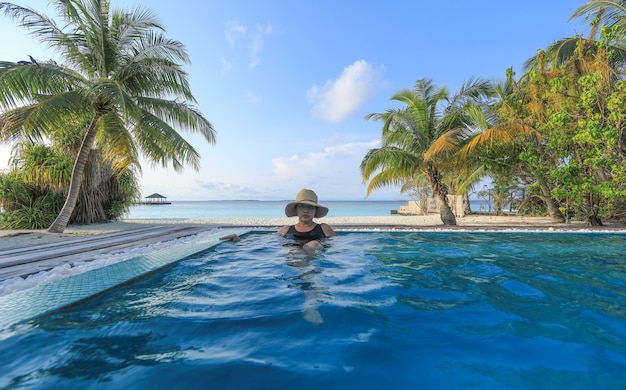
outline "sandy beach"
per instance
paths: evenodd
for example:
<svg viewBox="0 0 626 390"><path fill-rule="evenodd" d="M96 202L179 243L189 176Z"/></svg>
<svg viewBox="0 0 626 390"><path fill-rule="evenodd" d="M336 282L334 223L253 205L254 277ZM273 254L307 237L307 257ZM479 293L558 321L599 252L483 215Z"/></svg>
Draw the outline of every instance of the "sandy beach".
<svg viewBox="0 0 626 390"><path fill-rule="evenodd" d="M626 225L608 223L601 227L588 228L583 222L574 221L570 224L552 223L548 217L504 216L484 215L478 214L457 218L457 226L447 227L442 224L438 213L424 216L410 216L398 215L367 217L326 217L316 221L330 224L337 231L346 230L395 229L470 230L616 230L626 230ZM123 231L129 231L150 226L160 226L176 224L197 226L206 230L219 228L227 232L229 228L270 229L276 229L282 226L295 223L295 218L226 218L204 219L131 219L120 221L113 221L109 223L77 226L69 226L64 233L58 234L48 233L44 230L0 230L0 250L4 250L58 242L66 242L86 236Z"/></svg>

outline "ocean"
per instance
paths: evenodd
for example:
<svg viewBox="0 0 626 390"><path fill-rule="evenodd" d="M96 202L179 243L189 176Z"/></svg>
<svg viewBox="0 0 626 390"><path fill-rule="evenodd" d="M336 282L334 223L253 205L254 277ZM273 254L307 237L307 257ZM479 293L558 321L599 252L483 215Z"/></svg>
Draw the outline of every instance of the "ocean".
<svg viewBox="0 0 626 390"><path fill-rule="evenodd" d="M284 208L289 201L252 201L215 200L211 201L173 201L169 204L157 205L133 205L125 219L185 219L189 218L198 219L225 218L280 218L285 217ZM390 216L392 210L398 210L401 206L406 205L408 201L323 201L319 202L330 209L327 217Z"/></svg>

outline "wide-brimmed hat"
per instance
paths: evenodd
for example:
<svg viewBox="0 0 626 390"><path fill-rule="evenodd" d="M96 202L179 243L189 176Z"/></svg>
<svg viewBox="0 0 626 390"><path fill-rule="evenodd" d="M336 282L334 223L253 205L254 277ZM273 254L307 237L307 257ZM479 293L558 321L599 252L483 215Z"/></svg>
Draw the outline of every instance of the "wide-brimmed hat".
<svg viewBox="0 0 626 390"><path fill-rule="evenodd" d="M305 204L317 207L314 217L319 218L326 216L329 210L328 208L317 203L318 202L318 198L315 192L309 189L301 189L298 193L294 202L288 203L285 208L285 214L289 217L297 216L296 206L299 204Z"/></svg>

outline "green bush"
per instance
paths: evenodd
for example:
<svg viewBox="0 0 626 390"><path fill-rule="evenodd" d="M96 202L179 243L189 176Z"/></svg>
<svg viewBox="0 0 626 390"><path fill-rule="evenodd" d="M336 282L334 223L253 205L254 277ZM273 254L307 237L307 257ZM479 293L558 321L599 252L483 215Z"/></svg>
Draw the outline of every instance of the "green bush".
<svg viewBox="0 0 626 390"><path fill-rule="evenodd" d="M44 229L48 227L53 223L63 204L64 200L61 196L53 194L48 194L38 198L30 205L25 205L17 209L1 213L0 226L3 229Z"/></svg>
<svg viewBox="0 0 626 390"><path fill-rule="evenodd" d="M107 217L111 220L117 220L121 217L123 216L127 209L127 206L125 202L121 201L113 201L110 205L110 206L107 211Z"/></svg>

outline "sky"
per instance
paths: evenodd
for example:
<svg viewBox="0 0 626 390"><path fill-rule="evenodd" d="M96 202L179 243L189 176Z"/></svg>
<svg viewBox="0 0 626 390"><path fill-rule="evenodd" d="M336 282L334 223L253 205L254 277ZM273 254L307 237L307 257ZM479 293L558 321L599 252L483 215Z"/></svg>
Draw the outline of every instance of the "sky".
<svg viewBox="0 0 626 390"><path fill-rule="evenodd" d="M141 191L143 197L159 192L170 200L290 200L302 188L314 189L320 200L402 200L410 198L395 187L374 190L368 197L359 167L367 151L380 145L381 123L365 120L366 115L397 107L389 98L398 91L413 88L417 80L427 78L455 93L468 79L479 77L501 81L510 66L519 75L523 73L525 61L556 40L578 34L586 35L589 30L584 20L569 21L570 16L586 0L449 0L427 1L403 0L327 0L305 1L281 0L178 1L162 0L111 0L112 7L126 9L142 6L154 11L165 27L167 36L184 43L192 63L186 67L197 106L217 131L217 143L211 146L198 135L183 135L202 154L200 171L187 167L182 174L142 161ZM25 60L29 54L39 60L58 59L56 52L40 43L6 16L0 14L0 60L11 61ZM44 0L13 1L55 17L56 11ZM10 148L0 146L0 170L8 166Z"/></svg>

